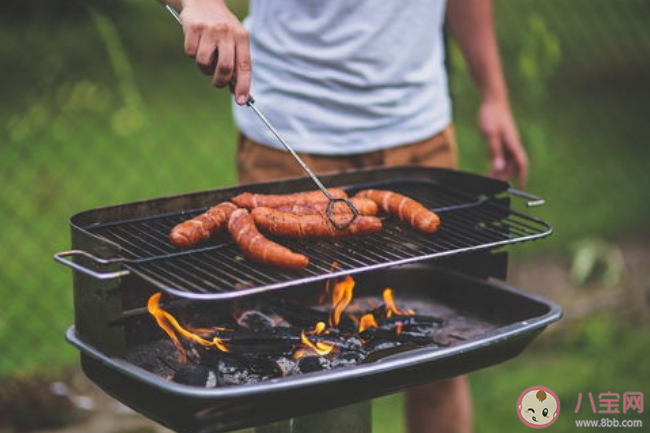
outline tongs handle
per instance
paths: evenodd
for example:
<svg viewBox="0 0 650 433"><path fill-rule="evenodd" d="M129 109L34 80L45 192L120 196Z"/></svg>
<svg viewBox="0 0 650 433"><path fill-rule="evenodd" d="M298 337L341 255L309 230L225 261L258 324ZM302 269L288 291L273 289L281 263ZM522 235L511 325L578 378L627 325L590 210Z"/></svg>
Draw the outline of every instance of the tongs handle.
<svg viewBox="0 0 650 433"><path fill-rule="evenodd" d="M272 133L275 137L294 158L311 179L328 199L328 204L326 210L326 214L329 220L338 230L342 230L348 227L359 215L359 211L350 200L343 198L334 198L320 180L307 165L292 147L287 143L273 126L267 118L255 105L255 100L251 94L246 104L251 109ZM350 219L342 224L337 221L333 216L333 207L336 202L344 202L350 208L352 215ZM164 6L174 18L182 25L182 21L178 12L168 5Z"/></svg>
<svg viewBox="0 0 650 433"><path fill-rule="evenodd" d="M534 207L544 205L546 201L542 198L533 194L510 187L508 190L509 193L517 197L522 198L528 200L527 204L526 202L527 207Z"/></svg>

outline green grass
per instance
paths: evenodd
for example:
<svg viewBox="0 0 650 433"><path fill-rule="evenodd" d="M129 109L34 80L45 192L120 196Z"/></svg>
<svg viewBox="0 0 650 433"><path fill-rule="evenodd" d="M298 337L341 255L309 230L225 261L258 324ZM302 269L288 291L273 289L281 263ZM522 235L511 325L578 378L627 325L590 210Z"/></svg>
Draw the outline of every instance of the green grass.
<svg viewBox="0 0 650 433"><path fill-rule="evenodd" d="M72 321L70 272L51 260L52 253L69 248L67 219L77 212L94 207L230 185L236 181L234 170L235 138L227 92L213 89L182 51L181 29L156 3L131 0L109 14L93 18L86 10L73 9L74 15L66 15L4 18L0 27L3 92L0 102L0 261L3 265L0 275L0 348L0 376L22 369L53 367L74 362L74 351L61 341L64 330ZM558 233L550 240L514 250L518 254L534 254L540 251L564 252L569 242L587 236L619 237L643 229L650 213L647 189L650 130L647 118L650 85L646 28L650 12L640 0L629 0L616 6L607 0L530 2L498 0L499 30L515 108L532 162L530 190L547 198L550 204L534 213L554 223ZM463 168L485 173L485 149L474 128L476 97L460 62L454 62L453 89ZM561 47L560 60L553 56L553 40ZM520 71L521 59L537 59L525 69Z"/></svg>

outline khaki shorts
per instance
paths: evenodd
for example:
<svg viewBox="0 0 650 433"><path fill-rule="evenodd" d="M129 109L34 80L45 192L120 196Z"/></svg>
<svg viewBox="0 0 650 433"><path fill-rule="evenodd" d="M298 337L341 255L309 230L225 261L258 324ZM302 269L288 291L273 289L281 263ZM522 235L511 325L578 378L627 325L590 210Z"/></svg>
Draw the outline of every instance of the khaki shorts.
<svg viewBox="0 0 650 433"><path fill-rule="evenodd" d="M449 125L444 130L430 138L417 142L368 153L332 156L300 153L306 164L316 173L337 172L345 170L376 166L415 165L448 168L457 168L457 146L453 126ZM306 175L304 171L288 152L277 150L253 141L244 135L240 134L238 146L237 162L239 183L252 183Z"/></svg>

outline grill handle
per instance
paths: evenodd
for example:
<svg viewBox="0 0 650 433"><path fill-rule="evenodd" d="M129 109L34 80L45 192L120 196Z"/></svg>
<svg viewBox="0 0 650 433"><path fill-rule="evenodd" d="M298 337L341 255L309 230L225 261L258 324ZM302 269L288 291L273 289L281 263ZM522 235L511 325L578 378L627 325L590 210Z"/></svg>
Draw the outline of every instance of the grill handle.
<svg viewBox="0 0 650 433"><path fill-rule="evenodd" d="M528 200L527 207L535 207L540 206L545 204L545 199L529 193L510 187L512 188L508 188L507 192L514 196Z"/></svg>
<svg viewBox="0 0 650 433"><path fill-rule="evenodd" d="M57 253L53 255L54 260L77 271L81 272L96 279L103 280L110 280L124 277L130 274L130 270L123 270L111 272L97 272L65 258L67 257L82 256L91 260L100 265L120 263L124 261L122 258L112 259L103 259L81 250L70 250Z"/></svg>

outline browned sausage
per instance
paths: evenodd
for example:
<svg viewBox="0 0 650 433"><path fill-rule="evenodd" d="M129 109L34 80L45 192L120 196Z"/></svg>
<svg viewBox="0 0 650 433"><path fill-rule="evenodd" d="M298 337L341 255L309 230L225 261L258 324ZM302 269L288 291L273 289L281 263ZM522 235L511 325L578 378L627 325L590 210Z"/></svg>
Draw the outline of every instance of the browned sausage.
<svg viewBox="0 0 650 433"><path fill-rule="evenodd" d="M417 230L427 233L435 232L439 228L441 221L437 214L431 211L418 202L401 194L389 191L368 189L358 192L355 197L371 199L384 211L394 216L407 223Z"/></svg>
<svg viewBox="0 0 650 433"><path fill-rule="evenodd" d="M279 211L300 215L314 215L326 213L328 202L322 202L298 205L300 204L278 206L280 207L274 208ZM361 215L365 215L372 216L377 214L378 208L375 202L369 199L357 198L349 199L357 209ZM333 213L338 214L351 214L351 210L347 204L342 202L335 202L332 208Z"/></svg>
<svg viewBox="0 0 650 433"><path fill-rule="evenodd" d="M253 261L285 269L294 270L302 269L308 265L309 260L306 256L293 252L287 248L272 241L267 238L258 231L252 217L246 209L237 209L232 213L228 222L228 229L232 237L244 255L244 256Z"/></svg>
<svg viewBox="0 0 650 433"><path fill-rule="evenodd" d="M319 202L327 202L328 198L321 191L317 190L308 192L280 195L255 194L246 192L238 195L231 200L239 207L251 210L257 207L270 207L274 208L287 205L296 205L311 204ZM341 189L331 188L327 190L334 198L348 198L347 193Z"/></svg>
<svg viewBox="0 0 650 433"><path fill-rule="evenodd" d="M228 219L233 211L238 208L230 202L223 202L200 215L187 221L181 223L172 228L170 235L170 240L172 244L181 248L189 248L207 240L213 235L226 226Z"/></svg>
<svg viewBox="0 0 650 433"><path fill-rule="evenodd" d="M365 235L381 231L382 223L379 218L372 216L358 216L351 225L343 230L338 230L324 214L314 215L298 215L282 212L272 208L258 207L251 212L257 226L263 231L276 236L305 239L322 238L334 238L358 235ZM350 220L350 215L341 214L333 216L339 224L343 224Z"/></svg>

